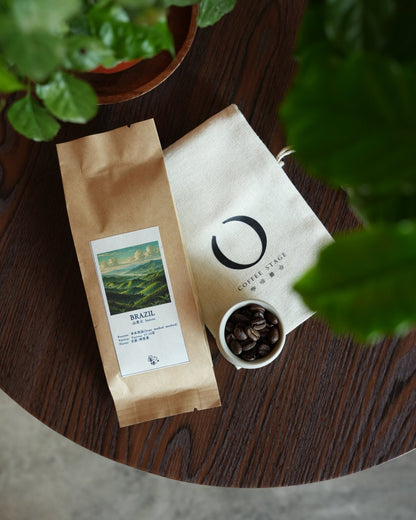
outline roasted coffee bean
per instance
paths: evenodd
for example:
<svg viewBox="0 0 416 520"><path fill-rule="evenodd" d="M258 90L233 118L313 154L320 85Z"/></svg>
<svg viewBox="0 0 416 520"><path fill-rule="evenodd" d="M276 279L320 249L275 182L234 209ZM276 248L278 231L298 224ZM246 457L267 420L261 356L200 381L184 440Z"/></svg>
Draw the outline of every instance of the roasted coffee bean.
<svg viewBox="0 0 416 520"><path fill-rule="evenodd" d="M232 340L229 346L231 350L234 354L238 356L241 354L243 350L241 345L236 339Z"/></svg>
<svg viewBox="0 0 416 520"><path fill-rule="evenodd" d="M270 311L266 311L265 316L266 320L273 325L277 325L278 323L278 318L273 314Z"/></svg>
<svg viewBox="0 0 416 520"><path fill-rule="evenodd" d="M267 325L266 321L264 319L262 320L258 318L258 319L252 321L251 323L251 327L256 330L259 331L264 329Z"/></svg>
<svg viewBox="0 0 416 520"><path fill-rule="evenodd" d="M244 329L240 324L239 326L238 326L234 328L234 335L238 340L242 340L243 341L247 339L247 335Z"/></svg>
<svg viewBox="0 0 416 520"><path fill-rule="evenodd" d="M253 341L249 340L243 344L242 345L242 349L243 351L247 351L252 349L257 345L257 341Z"/></svg>
<svg viewBox="0 0 416 520"><path fill-rule="evenodd" d="M257 341L260 337L260 333L253 328L251 327L247 327L245 330L246 333L248 337L249 338L254 341Z"/></svg>
<svg viewBox="0 0 416 520"><path fill-rule="evenodd" d="M232 322L228 320L225 327L225 331L228 333L229 333L233 332L234 326Z"/></svg>
<svg viewBox="0 0 416 520"><path fill-rule="evenodd" d="M255 317L253 316L250 322L253 327L254 324L261 323L265 323L265 321L264 317Z"/></svg>
<svg viewBox="0 0 416 520"><path fill-rule="evenodd" d="M271 346L264 343L261 343L258 347L258 353L260 357L264 357L269 354L271 350Z"/></svg>
<svg viewBox="0 0 416 520"><path fill-rule="evenodd" d="M234 335L231 333L227 333L225 339L226 339L226 343L229 344L235 339L236 339Z"/></svg>
<svg viewBox="0 0 416 520"><path fill-rule="evenodd" d="M280 336L280 333L277 327L275 326L273 326L270 330L267 337L270 344L273 345L277 342Z"/></svg>
<svg viewBox="0 0 416 520"><path fill-rule="evenodd" d="M267 336L269 332L270 328L269 330L269 325L265 325L267 326L263 329L259 330L261 338L263 338Z"/></svg>
<svg viewBox="0 0 416 520"><path fill-rule="evenodd" d="M256 326L254 327L260 334L260 336L267 334L269 328L267 324L264 324L260 329L260 326Z"/></svg>
<svg viewBox="0 0 416 520"><path fill-rule="evenodd" d="M266 309L260 305L258 304L250 304L249 306L249 310L253 312L260 312L265 313L266 311Z"/></svg>
<svg viewBox="0 0 416 520"><path fill-rule="evenodd" d="M241 358L246 361L255 361L257 358L256 352L252 349L252 350L245 352L244 351L241 355Z"/></svg>
<svg viewBox="0 0 416 520"><path fill-rule="evenodd" d="M234 323L235 322L240 322L247 323L251 320L250 319L246 314L237 311L233 316Z"/></svg>
<svg viewBox="0 0 416 520"><path fill-rule="evenodd" d="M275 346L280 336L279 323L277 316L266 310L263 306L256 304L251 304L239 309L230 316L226 324L226 342L232 352L236 355L247 361L253 361L257 359L262 358L270 354Z"/></svg>

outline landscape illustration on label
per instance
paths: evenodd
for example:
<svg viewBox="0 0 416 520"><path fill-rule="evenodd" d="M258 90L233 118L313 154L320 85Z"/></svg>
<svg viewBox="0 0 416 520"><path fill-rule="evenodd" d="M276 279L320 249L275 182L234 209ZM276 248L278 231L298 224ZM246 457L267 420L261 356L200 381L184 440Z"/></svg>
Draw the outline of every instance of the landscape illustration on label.
<svg viewBox="0 0 416 520"><path fill-rule="evenodd" d="M168 286L158 241L153 241L146 243L99 254L97 256L110 314L114 315L159 305L171 302Z"/></svg>

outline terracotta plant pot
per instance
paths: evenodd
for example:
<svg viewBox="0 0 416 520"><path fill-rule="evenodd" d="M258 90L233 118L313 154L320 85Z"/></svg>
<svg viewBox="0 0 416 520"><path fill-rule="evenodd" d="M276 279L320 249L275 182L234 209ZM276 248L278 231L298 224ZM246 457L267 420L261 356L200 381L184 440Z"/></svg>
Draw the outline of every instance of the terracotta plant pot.
<svg viewBox="0 0 416 520"><path fill-rule="evenodd" d="M128 62L119 64L114 71L108 70L104 73L96 73L92 72L81 74L82 78L88 81L97 93L99 104L110 104L129 100L141 96L159 85L173 73L183 60L188 52L194 39L197 29L198 4L186 7L170 7L168 21L174 40L176 54L173 58L168 51L162 52L153 58L140 60L134 63Z"/></svg>

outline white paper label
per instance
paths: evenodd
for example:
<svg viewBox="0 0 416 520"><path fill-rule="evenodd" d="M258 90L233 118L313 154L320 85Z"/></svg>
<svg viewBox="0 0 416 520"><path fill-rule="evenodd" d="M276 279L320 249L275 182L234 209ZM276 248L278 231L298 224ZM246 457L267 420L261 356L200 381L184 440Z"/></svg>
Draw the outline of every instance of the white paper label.
<svg viewBox="0 0 416 520"><path fill-rule="evenodd" d="M98 278L122 377L188 362L189 360L180 325L158 227L154 227L95 240L90 243Z"/></svg>

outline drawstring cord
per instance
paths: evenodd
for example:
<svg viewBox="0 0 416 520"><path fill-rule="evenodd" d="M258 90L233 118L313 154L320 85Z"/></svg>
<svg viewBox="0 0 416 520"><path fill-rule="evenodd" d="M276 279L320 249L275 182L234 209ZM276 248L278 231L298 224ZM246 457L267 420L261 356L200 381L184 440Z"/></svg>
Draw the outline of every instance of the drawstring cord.
<svg viewBox="0 0 416 520"><path fill-rule="evenodd" d="M284 168L284 163L283 159L287 156L288 156L294 153L296 151L289 146L282 148L282 150L277 154L276 159L280 167Z"/></svg>

